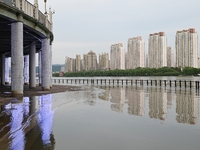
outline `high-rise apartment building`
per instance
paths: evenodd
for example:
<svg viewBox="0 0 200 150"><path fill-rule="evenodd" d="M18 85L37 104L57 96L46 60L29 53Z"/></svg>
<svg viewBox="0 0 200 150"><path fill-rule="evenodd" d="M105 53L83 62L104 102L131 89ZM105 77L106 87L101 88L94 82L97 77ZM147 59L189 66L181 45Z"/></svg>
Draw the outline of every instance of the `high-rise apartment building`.
<svg viewBox="0 0 200 150"><path fill-rule="evenodd" d="M192 67L197 68L198 66L198 37L197 33L194 28L189 28L191 29L181 31L177 31L176 36L176 67L182 67L180 68L187 67Z"/></svg>
<svg viewBox="0 0 200 150"><path fill-rule="evenodd" d="M119 44L115 44L111 45L110 52L110 68L111 70L118 69L125 69L125 59L124 61L125 57L124 48L122 43L117 43Z"/></svg>
<svg viewBox="0 0 200 150"><path fill-rule="evenodd" d="M173 50L169 45L167 48L167 67L175 67L175 59L174 55Z"/></svg>
<svg viewBox="0 0 200 150"><path fill-rule="evenodd" d="M110 68L109 61L109 54L107 53L103 53L99 55L99 67L97 67L101 70L105 70Z"/></svg>
<svg viewBox="0 0 200 150"><path fill-rule="evenodd" d="M148 64L149 68L160 68L166 66L167 66L167 40L164 32L160 32L158 33L150 34L149 37L148 42L149 40L148 51L148 58L149 56L148 61L149 61Z"/></svg>
<svg viewBox="0 0 200 150"><path fill-rule="evenodd" d="M89 54L84 55L86 54L83 55L84 67L83 67L85 71L93 70L97 70L97 58L96 53L95 53L91 50L91 51L87 53Z"/></svg>
<svg viewBox="0 0 200 150"><path fill-rule="evenodd" d="M81 71L81 56L80 55L76 55L76 71Z"/></svg>
<svg viewBox="0 0 200 150"><path fill-rule="evenodd" d="M130 38L128 40L128 45L127 43L128 48L127 55L127 60L126 58L127 64L126 69L134 69L138 67L145 67L145 48L144 48L145 46L144 41L143 41L141 36L136 37Z"/></svg>
<svg viewBox="0 0 200 150"><path fill-rule="evenodd" d="M75 72L76 70L76 59L70 58L71 57L66 57L65 61L66 71L67 72Z"/></svg>

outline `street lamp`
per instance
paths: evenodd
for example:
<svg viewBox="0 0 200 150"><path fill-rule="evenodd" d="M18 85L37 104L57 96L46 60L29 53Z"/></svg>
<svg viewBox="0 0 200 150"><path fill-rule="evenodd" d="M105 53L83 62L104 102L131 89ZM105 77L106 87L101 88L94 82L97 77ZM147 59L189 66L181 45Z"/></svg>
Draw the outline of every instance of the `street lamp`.
<svg viewBox="0 0 200 150"><path fill-rule="evenodd" d="M44 0L45 6L45 14L47 14L46 4L47 0Z"/></svg>

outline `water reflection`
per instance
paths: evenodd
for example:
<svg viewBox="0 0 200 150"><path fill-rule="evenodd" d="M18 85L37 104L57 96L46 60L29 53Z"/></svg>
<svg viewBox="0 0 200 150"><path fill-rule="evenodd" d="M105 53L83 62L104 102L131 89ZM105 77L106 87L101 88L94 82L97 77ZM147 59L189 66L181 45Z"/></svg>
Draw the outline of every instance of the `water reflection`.
<svg viewBox="0 0 200 150"><path fill-rule="evenodd" d="M127 109L128 114L139 116L145 115L145 109L149 109L148 110L148 114L150 118L157 119L162 121L166 121L168 112L173 106L174 103L177 115L175 117L176 121L179 123L196 124L198 120L199 110L199 93L194 90L187 89L181 90L182 89L176 90L157 87L115 87L117 86L110 87L106 87L100 86L99 88L105 91L98 94L98 98L102 100L111 102L111 110L118 112L123 112ZM149 105L145 108L145 103Z"/></svg>
<svg viewBox="0 0 200 150"><path fill-rule="evenodd" d="M110 90L110 96L111 94L110 102L112 103L111 106L111 110L118 112L123 112L125 99L125 89L123 88L113 88L111 89Z"/></svg>
<svg viewBox="0 0 200 150"><path fill-rule="evenodd" d="M128 113L132 115L142 116L144 115L145 107L145 91L143 89L135 87L138 89L136 90L135 90L131 88L127 88L126 91L126 96L128 107Z"/></svg>
<svg viewBox="0 0 200 150"><path fill-rule="evenodd" d="M179 91L177 92L176 107L177 105L176 110L177 115L176 118L177 122L180 123L196 124L197 122L199 110L199 100L196 96L196 93L193 91L186 92L184 91Z"/></svg>
<svg viewBox="0 0 200 150"><path fill-rule="evenodd" d="M1 106L0 113L0 149L22 150L25 149L54 149L55 145L55 140L52 131L53 120L54 112L51 107L52 107L52 96L50 95L43 95L45 96L35 97L25 97L22 102L15 103L11 103L4 106ZM33 143L38 143L36 144Z"/></svg>
<svg viewBox="0 0 200 150"><path fill-rule="evenodd" d="M167 93L162 89L155 88L151 88L149 91L149 114L150 118L154 118L162 120L165 120L167 116Z"/></svg>

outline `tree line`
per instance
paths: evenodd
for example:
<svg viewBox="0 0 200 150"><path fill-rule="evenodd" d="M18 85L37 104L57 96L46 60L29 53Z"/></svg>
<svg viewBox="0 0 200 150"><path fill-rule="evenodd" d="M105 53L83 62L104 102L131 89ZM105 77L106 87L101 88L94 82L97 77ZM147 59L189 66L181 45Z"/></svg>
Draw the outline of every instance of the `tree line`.
<svg viewBox="0 0 200 150"><path fill-rule="evenodd" d="M177 67L173 68L173 67L151 68L143 68L137 67L139 68L134 69L118 70L120 69L110 70L97 70L87 71L71 72L67 72L62 74L63 77L86 77L105 76L178 76L182 75L185 76L189 76L193 75L195 76L199 74L200 74L200 68L185 67L182 69ZM59 77L60 75L60 73L54 73L53 76L55 77Z"/></svg>

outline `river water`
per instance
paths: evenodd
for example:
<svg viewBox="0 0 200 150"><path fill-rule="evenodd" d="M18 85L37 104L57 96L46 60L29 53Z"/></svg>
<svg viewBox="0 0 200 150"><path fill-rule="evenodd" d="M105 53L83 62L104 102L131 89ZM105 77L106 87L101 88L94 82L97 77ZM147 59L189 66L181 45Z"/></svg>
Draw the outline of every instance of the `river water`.
<svg viewBox="0 0 200 150"><path fill-rule="evenodd" d="M24 97L23 100L16 100L4 106L0 106L0 150L8 149L15 150L44 150L48 149L57 150L121 150L190 150L199 150L200 144L199 140L200 136L199 105L200 101L199 90L192 88L177 88L149 86L131 86L85 85L81 84L75 86L81 86L81 90L46 95L34 97ZM198 80L198 77L184 77L184 79L191 80ZM177 77L172 77L169 79L174 79Z"/></svg>

